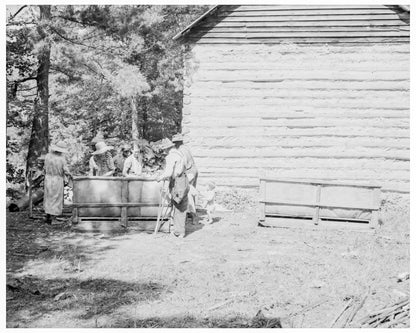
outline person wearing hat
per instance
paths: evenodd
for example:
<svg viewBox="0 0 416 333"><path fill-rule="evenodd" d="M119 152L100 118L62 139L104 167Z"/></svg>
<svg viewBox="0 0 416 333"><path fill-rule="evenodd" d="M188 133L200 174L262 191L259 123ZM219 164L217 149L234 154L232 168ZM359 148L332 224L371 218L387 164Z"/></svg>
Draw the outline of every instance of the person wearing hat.
<svg viewBox="0 0 416 333"><path fill-rule="evenodd" d="M96 143L95 150L92 154L93 155L90 159L89 164L89 176L111 176L114 174L115 168L111 151L114 148L111 146L107 146L105 142L103 141Z"/></svg>
<svg viewBox="0 0 416 333"><path fill-rule="evenodd" d="M65 176L72 177L68 169L65 158L63 154L68 152L65 142L61 141L55 145L51 145L50 152L45 156L44 165L45 176L44 181L44 210L46 215L45 222L52 224L59 224L56 220L56 216L62 215L63 204L64 200L64 182Z"/></svg>
<svg viewBox="0 0 416 333"><path fill-rule="evenodd" d="M186 171L189 181L190 184L196 188L197 179L198 175L198 170L196 166L195 162L190 150L187 146L183 144L183 138L182 134L177 134L172 137L172 141L175 145L176 149L178 150L183 154Z"/></svg>
<svg viewBox="0 0 416 333"><path fill-rule="evenodd" d="M182 134L175 134L172 138L172 142L174 143L177 150L182 153L184 157L184 161L186 172L191 188L191 190L188 194L189 198L188 212L191 218L193 225L196 221L196 194L197 192L196 187L198 174L198 170L195 163L192 155L189 148L183 144L183 138Z"/></svg>
<svg viewBox="0 0 416 333"><path fill-rule="evenodd" d="M45 154L41 154L41 156L37 158L36 163L36 165L31 168L30 171L30 178L32 183L32 187L39 187L43 188L44 174L44 164L46 155ZM29 179L27 179L27 186L29 186Z"/></svg>
<svg viewBox="0 0 416 333"><path fill-rule="evenodd" d="M142 161L139 148L135 145L133 149L133 153L125 159L122 175L126 177L129 176L140 176L142 173L142 165L141 161Z"/></svg>
<svg viewBox="0 0 416 333"><path fill-rule="evenodd" d="M121 148L121 150L114 159L115 171L115 176L122 176L123 174L124 165L126 160L131 154L131 145L127 144L124 144Z"/></svg>
<svg viewBox="0 0 416 333"><path fill-rule="evenodd" d="M183 155L175 148L175 144L167 138L162 140L161 148L167 152L165 168L163 172L157 179L158 182L165 180L169 180L169 191L173 208L173 224L174 226L173 235L182 238L185 236L185 226L188 203L188 198L189 186L185 168Z"/></svg>

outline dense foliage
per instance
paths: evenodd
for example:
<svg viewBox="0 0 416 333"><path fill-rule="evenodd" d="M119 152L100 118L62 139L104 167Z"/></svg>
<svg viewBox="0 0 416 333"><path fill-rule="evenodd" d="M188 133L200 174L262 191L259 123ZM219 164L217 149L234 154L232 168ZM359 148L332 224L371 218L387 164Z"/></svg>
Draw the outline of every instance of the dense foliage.
<svg viewBox="0 0 416 333"><path fill-rule="evenodd" d="M49 78L48 123L49 142L63 140L70 146L69 163L74 173L84 173L92 139L99 131L114 144L140 139L146 142L149 167L154 169L155 158L150 158L157 150L150 152L151 143L180 130L182 102L182 60L183 47L171 39L175 34L206 10L208 6L152 6L148 5L134 6L60 6L50 6L50 17L40 17L40 6L8 7L7 34L7 179L12 190L14 183L23 183L30 138L36 112L36 104L39 100L39 76L42 59L45 49L50 48Z"/></svg>

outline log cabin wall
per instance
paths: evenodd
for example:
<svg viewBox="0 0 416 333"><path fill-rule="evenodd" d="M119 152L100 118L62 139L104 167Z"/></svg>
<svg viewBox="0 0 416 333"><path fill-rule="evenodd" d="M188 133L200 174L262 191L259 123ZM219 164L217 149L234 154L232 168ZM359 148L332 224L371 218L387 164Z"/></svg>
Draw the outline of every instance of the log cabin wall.
<svg viewBox="0 0 416 333"><path fill-rule="evenodd" d="M290 180L316 180L381 184L384 191L409 192L410 165L409 118L410 97L409 92L410 59L409 40L409 13L397 6L289 6L273 5L265 6L244 5L240 6L217 6L215 10L183 34L181 39L188 49L185 61L185 84L182 128L200 171L201 181L212 180L220 186L258 187L260 176L268 175Z"/></svg>

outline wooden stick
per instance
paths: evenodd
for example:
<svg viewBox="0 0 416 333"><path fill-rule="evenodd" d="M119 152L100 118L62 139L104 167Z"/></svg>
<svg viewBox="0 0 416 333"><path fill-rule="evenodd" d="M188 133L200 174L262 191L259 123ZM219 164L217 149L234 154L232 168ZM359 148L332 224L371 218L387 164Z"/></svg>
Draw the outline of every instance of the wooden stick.
<svg viewBox="0 0 416 333"><path fill-rule="evenodd" d="M311 310L327 302L329 300L324 300L319 302L318 302L303 309L299 311L290 313L290 314L282 318L287 318L296 316L300 314L302 314Z"/></svg>
<svg viewBox="0 0 416 333"><path fill-rule="evenodd" d="M407 309L405 310L401 308L397 308L397 309L389 311L390 312L384 312L381 314L371 319L366 322L367 324L373 326L371 327L376 327L381 323L387 320L388 320L389 317L394 316L403 312L403 311L407 311Z"/></svg>
<svg viewBox="0 0 416 333"><path fill-rule="evenodd" d="M381 312L377 315L371 319L370 318L370 323L374 319L378 317L385 317L395 312L400 311L398 312L402 311L402 307L404 307L408 304L402 304L402 305L395 307L390 307Z"/></svg>
<svg viewBox="0 0 416 333"><path fill-rule="evenodd" d="M342 310L336 318L335 318L330 327L332 328L338 320L343 314L351 305L353 301L353 299L352 297Z"/></svg>
<svg viewBox="0 0 416 333"><path fill-rule="evenodd" d="M370 289L368 289L367 293L362 298L359 304L352 310L345 323L343 327L344 327L350 324L351 323L358 312L362 307L367 298L370 294Z"/></svg>
<svg viewBox="0 0 416 333"><path fill-rule="evenodd" d="M208 311L211 311L217 309L226 305L232 302L233 301L235 297L232 298L227 300L221 303L219 303L209 308Z"/></svg>
<svg viewBox="0 0 416 333"><path fill-rule="evenodd" d="M155 227L154 234L157 234L160 228L161 217L163 210L164 202L163 193L165 185L165 181L163 181L160 191L160 200L158 212L157 222Z"/></svg>
<svg viewBox="0 0 416 333"><path fill-rule="evenodd" d="M407 297L406 299L399 301L388 307L389 308L380 309L376 311L374 311L361 319L358 321L363 323L371 319L376 316L382 315L382 314L395 309L404 305L409 302L409 299Z"/></svg>
<svg viewBox="0 0 416 333"><path fill-rule="evenodd" d="M407 311L402 314L398 316L394 320L390 322L389 327L390 328L400 323L403 323L403 319L409 316L409 311L408 313Z"/></svg>

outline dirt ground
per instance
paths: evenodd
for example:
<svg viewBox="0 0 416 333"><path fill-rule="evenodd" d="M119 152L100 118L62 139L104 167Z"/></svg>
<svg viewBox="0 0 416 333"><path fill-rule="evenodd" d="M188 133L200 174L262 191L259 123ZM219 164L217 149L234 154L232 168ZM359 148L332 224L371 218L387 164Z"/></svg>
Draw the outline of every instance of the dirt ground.
<svg viewBox="0 0 416 333"><path fill-rule="evenodd" d="M350 326L359 327L359 320L370 312L385 307L409 294L409 281L398 282L397 275L409 271L409 246L408 211L388 208L383 217L387 220L382 227L371 231L362 231L303 228L266 228L258 226L256 211L217 213L216 222L211 225L189 226L187 238L178 239L166 234L153 235L145 232L131 232L120 234L97 234L74 232L69 225L52 226L28 218L27 213L7 213L7 327L279 327L330 327L349 300L368 296Z"/></svg>

